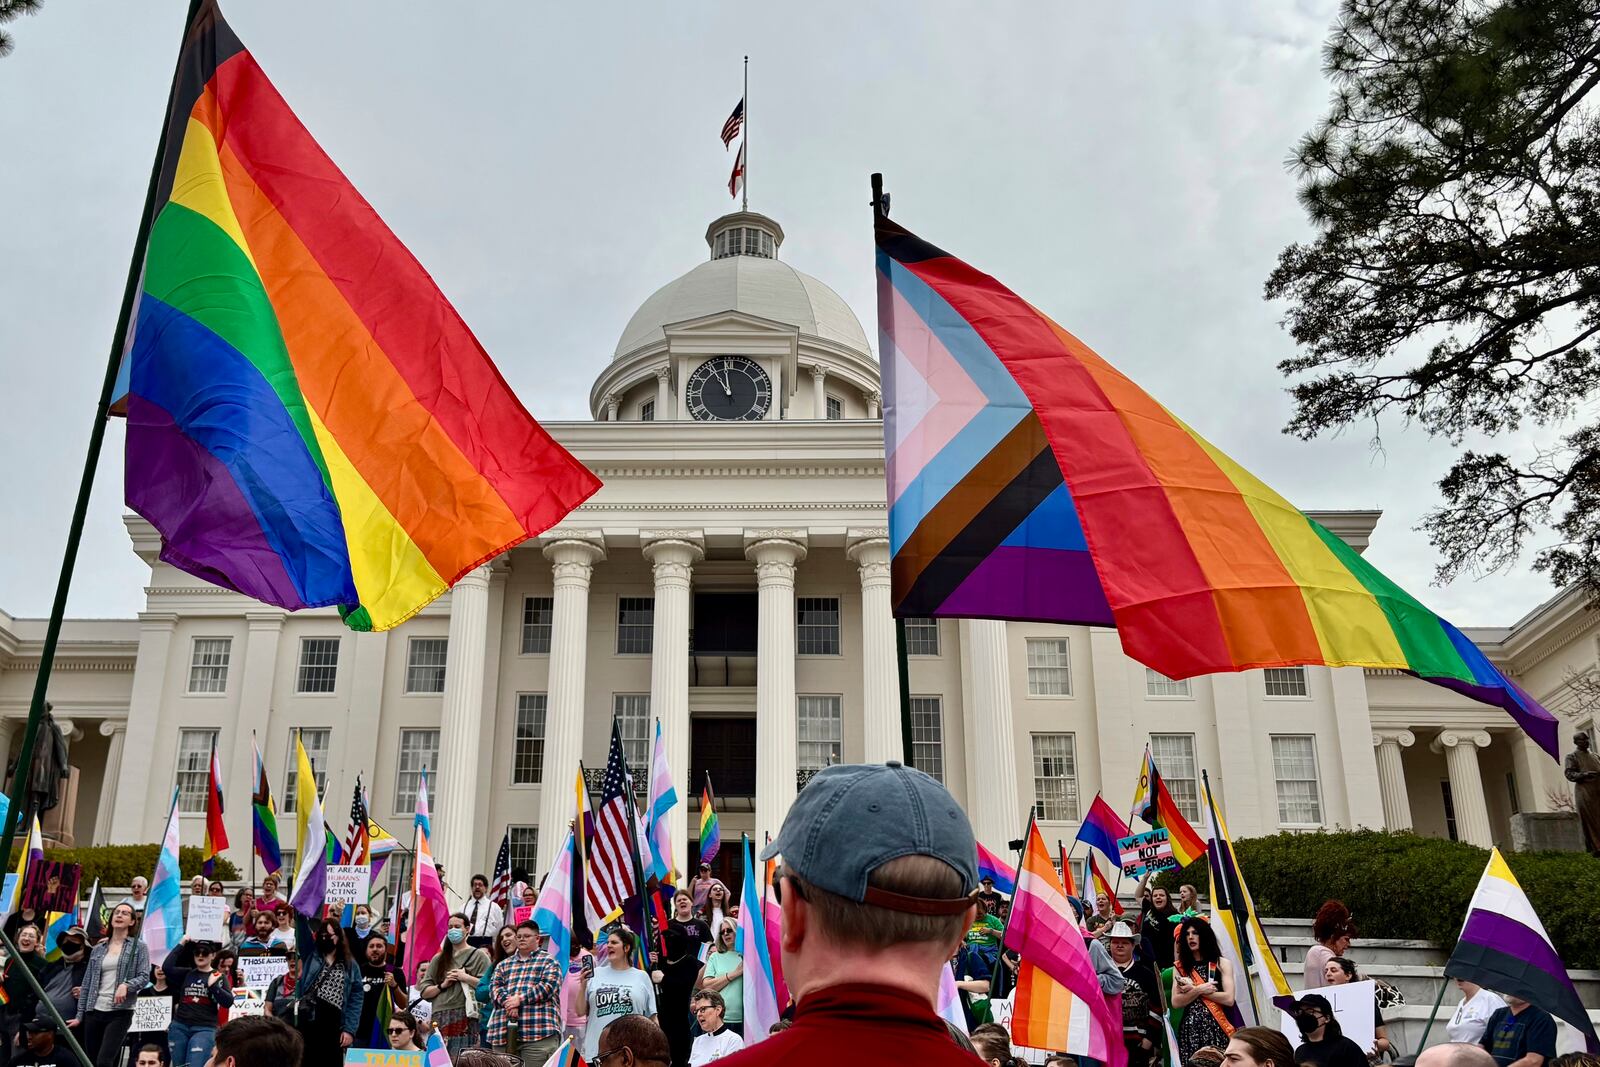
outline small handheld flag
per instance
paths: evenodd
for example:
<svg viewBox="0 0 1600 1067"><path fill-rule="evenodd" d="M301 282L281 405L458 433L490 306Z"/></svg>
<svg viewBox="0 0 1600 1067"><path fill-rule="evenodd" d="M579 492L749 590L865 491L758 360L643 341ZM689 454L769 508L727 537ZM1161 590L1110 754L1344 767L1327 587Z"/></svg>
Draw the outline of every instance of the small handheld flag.
<svg viewBox="0 0 1600 1067"><path fill-rule="evenodd" d="M1124 914L1125 910L1091 852L1087 858L1088 866L1095 897L1095 909L1098 914L1098 897L1101 893L1106 896L1109 908L1114 916L1120 916Z"/></svg>
<svg viewBox="0 0 1600 1067"><path fill-rule="evenodd" d="M714 805L714 796L708 772L702 796L700 820L700 842L699 857L701 863L709 863L713 861L720 847L721 839L719 822Z"/></svg>

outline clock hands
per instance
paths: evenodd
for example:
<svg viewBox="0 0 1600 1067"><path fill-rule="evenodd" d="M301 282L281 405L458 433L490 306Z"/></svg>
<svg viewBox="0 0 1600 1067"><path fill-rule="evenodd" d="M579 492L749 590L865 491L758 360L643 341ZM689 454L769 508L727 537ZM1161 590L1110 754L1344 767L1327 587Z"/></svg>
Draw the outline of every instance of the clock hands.
<svg viewBox="0 0 1600 1067"><path fill-rule="evenodd" d="M725 361L721 367L722 375L722 383L724 387L725 394L728 398L732 397L731 383L728 377L728 367Z"/></svg>

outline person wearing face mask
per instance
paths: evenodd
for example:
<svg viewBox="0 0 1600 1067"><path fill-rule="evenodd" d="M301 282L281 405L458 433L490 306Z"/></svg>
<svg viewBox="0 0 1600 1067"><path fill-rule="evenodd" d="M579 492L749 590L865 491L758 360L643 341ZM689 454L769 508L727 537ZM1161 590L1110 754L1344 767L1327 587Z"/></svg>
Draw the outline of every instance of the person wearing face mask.
<svg viewBox="0 0 1600 1067"><path fill-rule="evenodd" d="M469 921L466 915L459 913L450 916L445 941L428 965L420 992L422 997L431 1001L433 1008L432 1022L442 1037L453 1060L465 1048L478 1043L478 1020L469 1014L468 998L474 999L470 1010L476 1010L475 992L479 980L490 965L490 957L486 952L465 942Z"/></svg>
<svg viewBox="0 0 1600 1067"><path fill-rule="evenodd" d="M162 963L162 972L177 994L168 1035L174 1067L204 1067L210 1055L219 1020L219 1009L232 1007L234 1000L232 989L223 972L214 967L218 948L214 943L191 941L185 936Z"/></svg>
<svg viewBox="0 0 1600 1067"><path fill-rule="evenodd" d="M1295 1052L1295 1063L1321 1067L1367 1067L1367 1055L1356 1042L1344 1036L1328 999L1314 992L1297 997L1293 1017L1303 1040Z"/></svg>
<svg viewBox="0 0 1600 1067"><path fill-rule="evenodd" d="M361 1013L356 1032L358 1046L369 1048L389 1048L385 1034L375 1028L377 1013L384 991L388 990L394 1010L402 1010L408 1007L409 1001L404 982L397 979L397 970L387 962L387 946L382 937L372 934L363 942L358 956L362 997Z"/></svg>
<svg viewBox="0 0 1600 1067"><path fill-rule="evenodd" d="M370 908L367 904L356 904L353 909L351 925L344 930L352 958L360 960L364 954L366 941L373 931L373 920Z"/></svg>
<svg viewBox="0 0 1600 1067"><path fill-rule="evenodd" d="M76 1026L77 1005L88 963L88 949L85 929L81 926L72 926L62 935L58 943L62 958L46 963L40 977L46 996L70 1028Z"/></svg>
<svg viewBox="0 0 1600 1067"><path fill-rule="evenodd" d="M342 1063L344 1050L354 1045L362 1008L362 999L359 967L350 957L342 929L336 919L324 918L315 927L315 951L305 964L300 992L299 1028L305 1044L303 1067L337 1067Z"/></svg>

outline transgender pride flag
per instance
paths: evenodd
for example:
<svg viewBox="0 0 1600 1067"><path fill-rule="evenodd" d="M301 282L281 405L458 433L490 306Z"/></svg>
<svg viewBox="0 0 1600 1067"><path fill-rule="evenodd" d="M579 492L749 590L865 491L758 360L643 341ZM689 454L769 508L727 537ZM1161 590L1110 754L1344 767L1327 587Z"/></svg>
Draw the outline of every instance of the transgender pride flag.
<svg viewBox="0 0 1600 1067"><path fill-rule="evenodd" d="M554 866L548 874L532 911L531 918L548 938L547 951L555 961L561 974L565 974L571 960L573 940L572 874L576 847L573 833L570 829Z"/></svg>
<svg viewBox="0 0 1600 1067"><path fill-rule="evenodd" d="M152 961L163 960L184 935L181 897L182 879L179 863L180 829L178 806L178 793L175 788L166 831L154 874L149 885L146 909L140 927L140 937L146 946Z"/></svg>
<svg viewBox="0 0 1600 1067"><path fill-rule="evenodd" d="M763 1039L778 1020L781 1007L777 1002L776 986L764 914L754 864L754 846L747 836L742 835L743 881L739 918L737 948L743 958L742 986L744 1005L744 1024L747 1045Z"/></svg>

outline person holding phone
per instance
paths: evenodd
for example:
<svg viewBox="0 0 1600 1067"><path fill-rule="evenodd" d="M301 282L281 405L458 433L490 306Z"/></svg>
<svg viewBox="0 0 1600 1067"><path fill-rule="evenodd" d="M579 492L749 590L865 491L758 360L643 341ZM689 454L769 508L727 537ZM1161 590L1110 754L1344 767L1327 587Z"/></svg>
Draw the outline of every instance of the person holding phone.
<svg viewBox="0 0 1600 1067"><path fill-rule="evenodd" d="M624 928L616 927L609 932L603 945L604 965L597 965L593 956L586 957L580 981L578 1010L586 1019L583 1057L591 1063L598 1053L601 1033L617 1019L629 1015L647 1016L654 1022L657 1010L655 989L648 974L632 965L632 957L637 945L636 935Z"/></svg>

